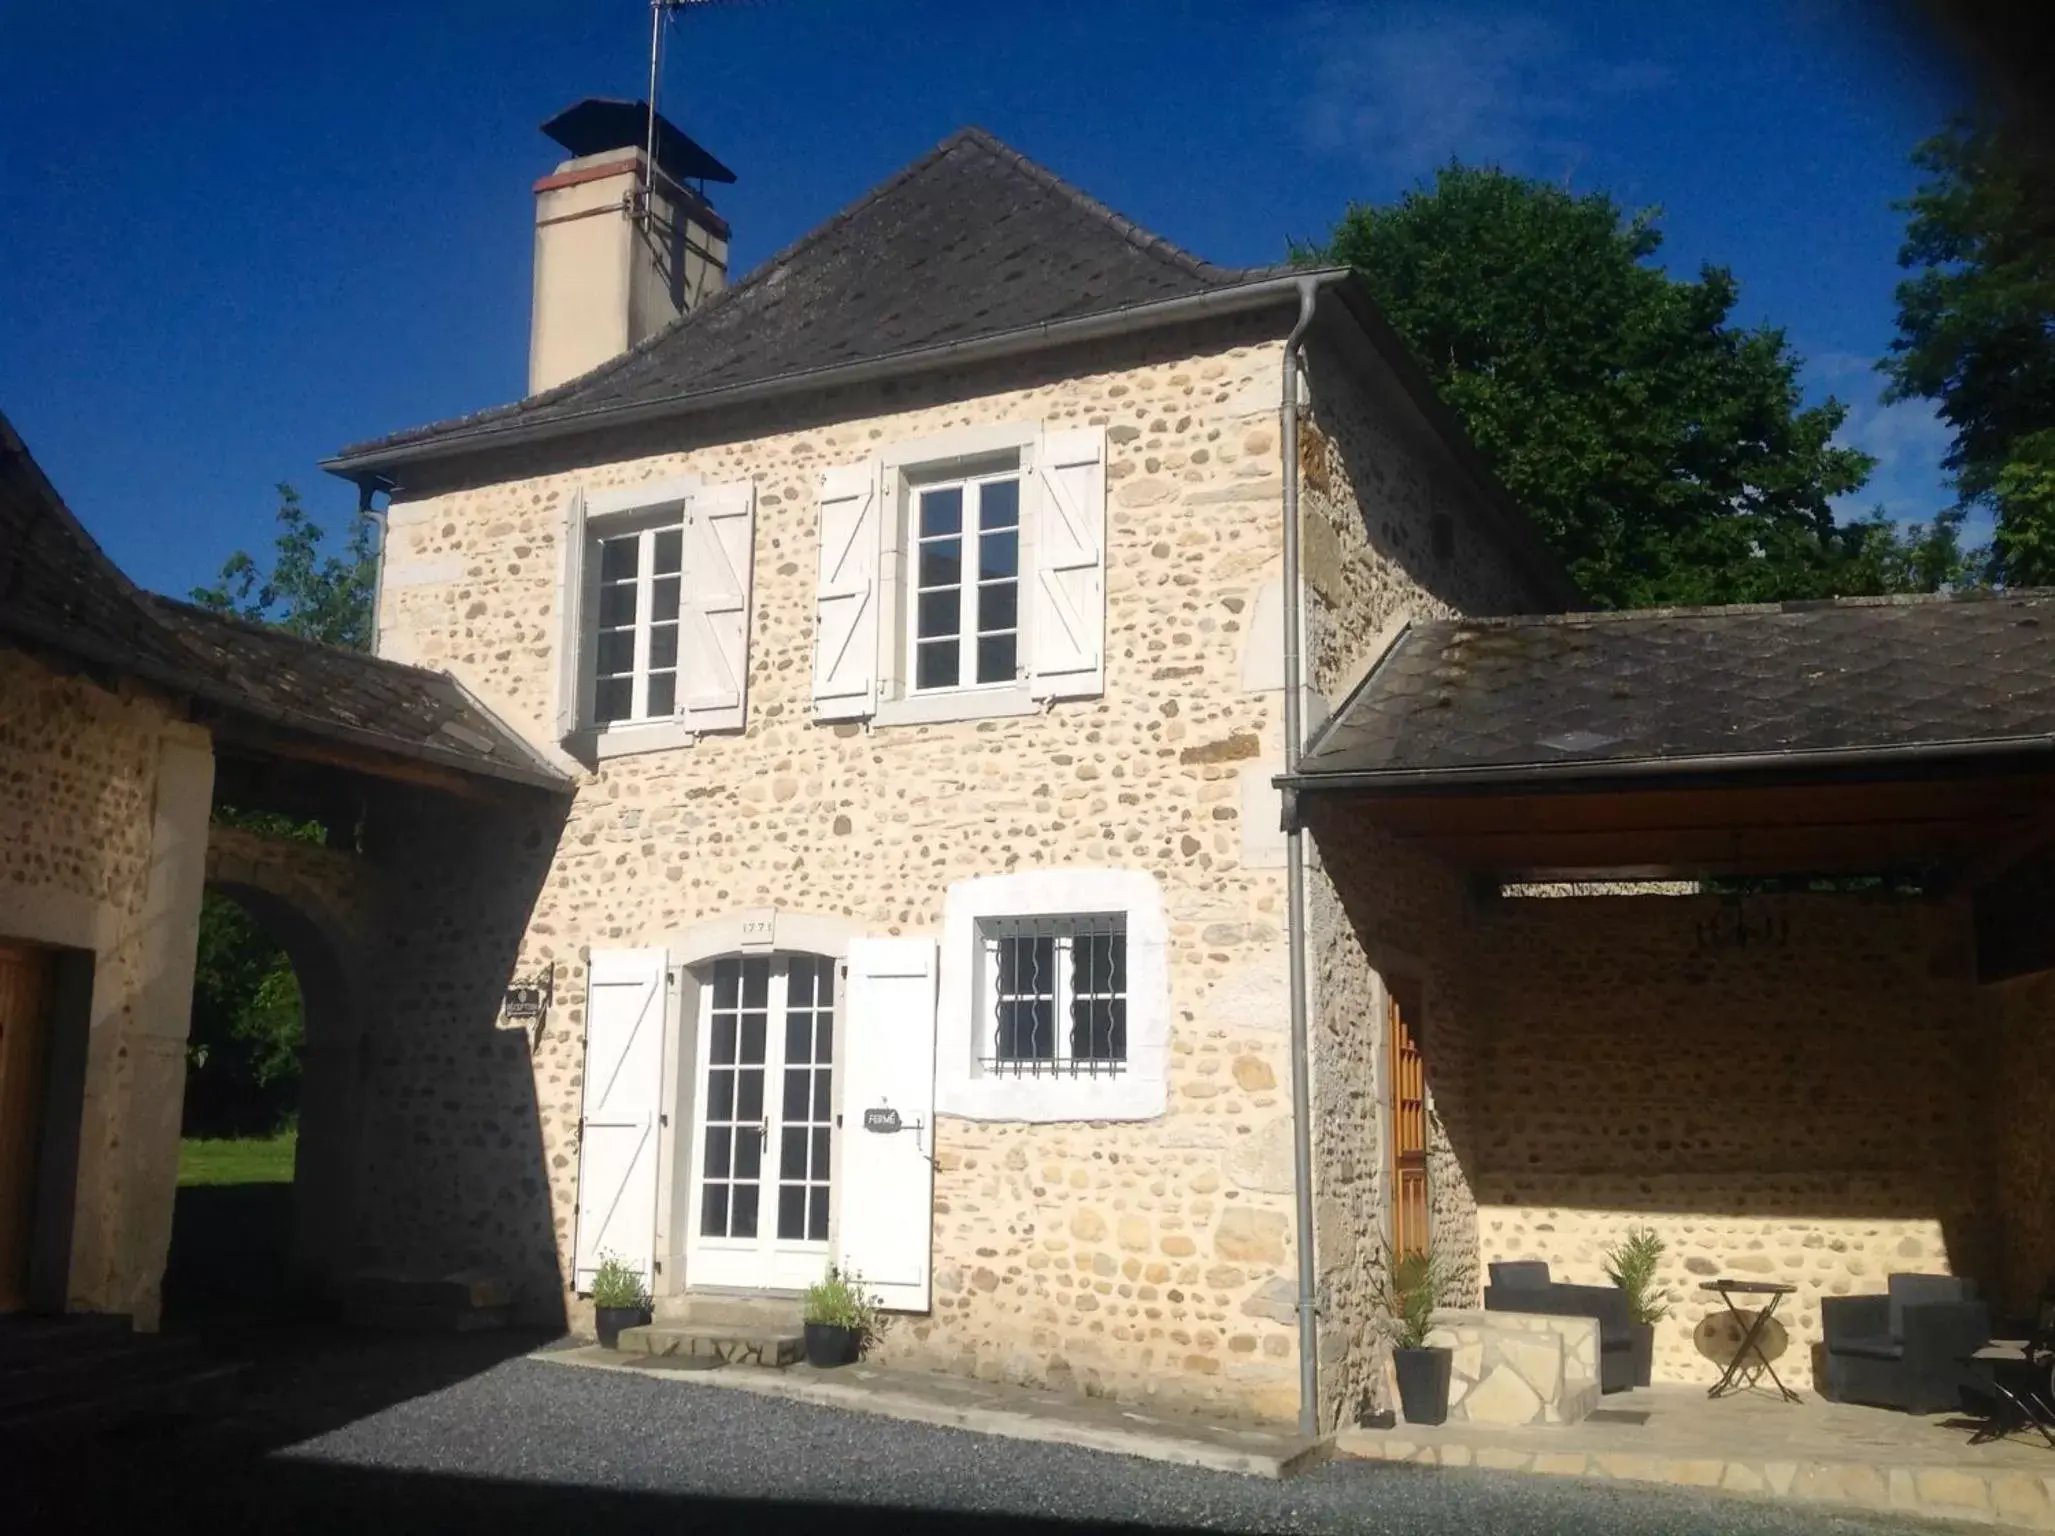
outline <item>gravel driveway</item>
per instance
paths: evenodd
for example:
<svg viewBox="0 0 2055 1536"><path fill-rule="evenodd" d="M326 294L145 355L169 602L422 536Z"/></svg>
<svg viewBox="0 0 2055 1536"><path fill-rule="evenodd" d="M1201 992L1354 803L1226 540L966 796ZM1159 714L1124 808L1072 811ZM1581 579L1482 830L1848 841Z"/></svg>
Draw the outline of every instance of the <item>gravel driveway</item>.
<svg viewBox="0 0 2055 1536"><path fill-rule="evenodd" d="M542 1530L605 1533L623 1530L888 1530L903 1535L1110 1528L1474 1536L1478 1533L1712 1533L1933 1532L1952 1528L1666 1490L1476 1472L1339 1462L1280 1483L1057 1446L1000 1439L774 1399L679 1379L572 1370L515 1357L301 1439L291 1426L261 1447L219 1426L116 1438L38 1467L44 1493L25 1508L39 1529L350 1531ZM242 1434L284 1421L260 1399L244 1409Z"/></svg>

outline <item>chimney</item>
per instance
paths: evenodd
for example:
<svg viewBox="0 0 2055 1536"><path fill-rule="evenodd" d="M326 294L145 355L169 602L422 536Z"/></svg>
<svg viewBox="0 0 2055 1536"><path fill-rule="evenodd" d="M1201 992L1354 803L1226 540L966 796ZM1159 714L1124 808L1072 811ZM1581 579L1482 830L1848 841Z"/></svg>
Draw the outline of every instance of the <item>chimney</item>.
<svg viewBox="0 0 2055 1536"><path fill-rule="evenodd" d="M542 130L571 156L536 184L536 228L528 392L533 395L577 376L620 354L696 307L725 284L730 230L703 194L706 181L733 183L735 174L661 115L656 118L656 174L646 182L647 104L594 98L581 101L545 123ZM648 216L642 214L643 188L652 183Z"/></svg>

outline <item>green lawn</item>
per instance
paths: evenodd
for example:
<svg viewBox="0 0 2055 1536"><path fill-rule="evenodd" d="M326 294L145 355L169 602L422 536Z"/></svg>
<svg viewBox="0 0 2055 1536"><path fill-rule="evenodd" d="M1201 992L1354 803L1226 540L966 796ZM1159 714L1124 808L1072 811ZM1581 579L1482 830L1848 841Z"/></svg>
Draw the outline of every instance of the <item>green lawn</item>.
<svg viewBox="0 0 2055 1536"><path fill-rule="evenodd" d="M180 1147L179 1180L180 1186L290 1183L293 1179L296 1131L287 1131L271 1137L183 1140Z"/></svg>

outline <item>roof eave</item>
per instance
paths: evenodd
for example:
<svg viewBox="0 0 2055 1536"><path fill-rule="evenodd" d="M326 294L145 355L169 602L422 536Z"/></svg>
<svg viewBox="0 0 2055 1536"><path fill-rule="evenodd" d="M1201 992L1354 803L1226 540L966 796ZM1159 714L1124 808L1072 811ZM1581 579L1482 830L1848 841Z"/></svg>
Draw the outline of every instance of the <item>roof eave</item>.
<svg viewBox="0 0 2055 1536"><path fill-rule="evenodd" d="M1128 335L1178 324L1251 312L1296 299L1302 282L1309 278L1326 288L1349 278L1347 268L1313 268L1079 317L903 351L856 362L794 372L728 387L684 392L646 401L604 406L530 422L511 417L408 442L344 452L321 463L324 471L355 482L406 465L519 446L785 396L902 377L938 368L1003 359L1050 348Z"/></svg>
<svg viewBox="0 0 2055 1536"><path fill-rule="evenodd" d="M2032 735L1839 748L1628 759L1604 759L1551 763L1498 764L1398 770L1322 771L1305 769L1273 780L1281 788L1303 794L1345 792L1369 797L1412 796L1442 792L1467 794L1544 790L1552 788L1581 789L1784 773L1887 771L1894 768L1978 762L2006 756L2029 757L2055 755L2055 735Z"/></svg>

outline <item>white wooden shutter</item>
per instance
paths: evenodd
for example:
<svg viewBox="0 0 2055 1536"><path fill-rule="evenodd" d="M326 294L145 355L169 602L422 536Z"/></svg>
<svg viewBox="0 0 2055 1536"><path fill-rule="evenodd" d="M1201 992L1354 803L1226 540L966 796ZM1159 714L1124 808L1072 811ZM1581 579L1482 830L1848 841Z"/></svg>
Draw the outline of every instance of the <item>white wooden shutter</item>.
<svg viewBox="0 0 2055 1536"><path fill-rule="evenodd" d="M575 1253L575 1289L586 1291L604 1254L641 1269L646 1284L653 1278L660 1104L666 1018L666 950L593 950L589 959Z"/></svg>
<svg viewBox="0 0 2055 1536"><path fill-rule="evenodd" d="M889 1310L924 1312L930 1308L933 1189L936 987L936 945L930 939L861 938L850 941L843 1040L837 1258ZM866 1111L895 1111L902 1130L867 1129Z"/></svg>
<svg viewBox="0 0 2055 1536"><path fill-rule="evenodd" d="M748 481L698 489L687 504L681 611L678 717L694 731L742 730L745 726L750 616L753 574L754 484Z"/></svg>
<svg viewBox="0 0 2055 1536"><path fill-rule="evenodd" d="M556 615L557 629L556 734L560 741L570 738L591 721L593 680L590 637L597 616L592 613L586 571L587 524L584 493L575 490L568 498L560 553Z"/></svg>
<svg viewBox="0 0 2055 1536"><path fill-rule="evenodd" d="M1103 692L1105 612L1105 474L1103 429L1048 432L1034 453L1038 489L1033 558L1033 584L1030 596L1030 693L1039 698L1090 696Z"/></svg>
<svg viewBox="0 0 2055 1536"><path fill-rule="evenodd" d="M813 694L817 719L842 719L866 717L875 710L878 674L877 658L882 515L876 462L828 468L822 476L819 510L819 557Z"/></svg>

